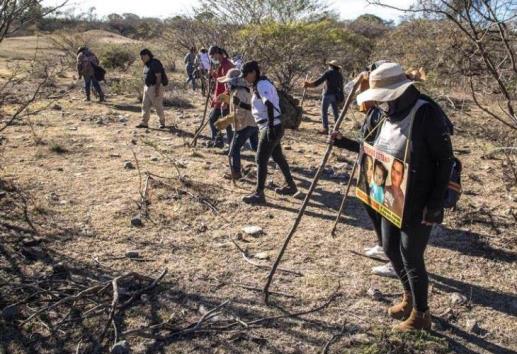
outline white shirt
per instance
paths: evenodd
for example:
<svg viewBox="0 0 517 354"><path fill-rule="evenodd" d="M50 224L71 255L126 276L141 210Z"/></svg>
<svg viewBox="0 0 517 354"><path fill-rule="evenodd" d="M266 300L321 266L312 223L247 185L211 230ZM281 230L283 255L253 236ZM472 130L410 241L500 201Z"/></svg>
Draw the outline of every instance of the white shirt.
<svg viewBox="0 0 517 354"><path fill-rule="evenodd" d="M203 68L203 69L208 70L210 70L210 59L208 53L200 53L200 61Z"/></svg>
<svg viewBox="0 0 517 354"><path fill-rule="evenodd" d="M280 109L279 101L279 97L276 89L272 83L267 80L260 80L257 84L256 89L260 97L260 99L254 92L251 103L252 109L252 114L260 130L267 128L268 124L268 112L267 107L265 103L268 101L272 103L274 107L274 126L281 124L281 122L279 118L281 114Z"/></svg>

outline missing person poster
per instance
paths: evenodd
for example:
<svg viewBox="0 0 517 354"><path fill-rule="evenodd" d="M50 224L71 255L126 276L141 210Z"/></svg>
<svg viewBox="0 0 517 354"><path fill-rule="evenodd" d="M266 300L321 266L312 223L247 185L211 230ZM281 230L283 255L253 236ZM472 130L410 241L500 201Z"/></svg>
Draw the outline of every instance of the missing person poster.
<svg viewBox="0 0 517 354"><path fill-rule="evenodd" d="M402 161L364 142L363 149L364 151L361 158L359 168L359 174L356 191L356 196L361 200L398 227L401 228L402 224L408 176L408 165Z"/></svg>

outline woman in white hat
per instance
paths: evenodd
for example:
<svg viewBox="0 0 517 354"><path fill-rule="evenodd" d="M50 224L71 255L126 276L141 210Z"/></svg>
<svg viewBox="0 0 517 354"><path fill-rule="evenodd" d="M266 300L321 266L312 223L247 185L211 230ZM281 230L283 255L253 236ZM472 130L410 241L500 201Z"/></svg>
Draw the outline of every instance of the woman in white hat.
<svg viewBox="0 0 517 354"><path fill-rule="evenodd" d="M241 165L241 158L240 151L248 139L253 150L256 151L258 144L258 128L251 111L251 105L252 93L245 80L241 77L241 71L235 68L229 70L225 77L219 78L218 82L226 84L227 92L231 93L227 98L230 109L230 115L233 120L234 135L230 146L229 155L231 158L231 175L224 176L235 180L242 178Z"/></svg>
<svg viewBox="0 0 517 354"><path fill-rule="evenodd" d="M400 229L381 216L382 243L386 254L390 260L404 288L403 300L387 310L390 316L403 322L394 327L397 331L429 330L431 326L431 319L428 306L428 277L424 261L424 254L433 224L440 224L443 220L444 199L453 163L453 156L448 123L441 110L437 105L424 99L412 81L408 79L399 64L385 62L370 74L368 90L358 95L357 100L359 104L366 102L376 102L386 118L375 132L376 136L373 144L375 148L391 155L409 164L409 177L404 208L403 225Z"/></svg>
<svg viewBox="0 0 517 354"><path fill-rule="evenodd" d="M325 83L325 89L323 92L321 110L323 129L318 133L327 135L329 131L328 112L329 107L332 107L335 121L339 118L338 104L344 100L343 85L343 77L341 71L341 67L335 59L327 63L329 67L328 69L321 77L314 81L304 81L304 88L311 87L317 87L324 83Z"/></svg>

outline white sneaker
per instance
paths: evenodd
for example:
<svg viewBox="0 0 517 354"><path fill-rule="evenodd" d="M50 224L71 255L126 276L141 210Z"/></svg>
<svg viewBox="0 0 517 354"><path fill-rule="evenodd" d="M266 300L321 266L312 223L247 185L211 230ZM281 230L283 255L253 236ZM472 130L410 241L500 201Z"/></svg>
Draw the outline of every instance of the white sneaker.
<svg viewBox="0 0 517 354"><path fill-rule="evenodd" d="M375 267L372 268L372 274L385 277L392 277L396 279L397 275L391 263L389 262L384 265Z"/></svg>
<svg viewBox="0 0 517 354"><path fill-rule="evenodd" d="M378 245L375 246L366 250L365 255L369 257L375 258L379 258L385 260L387 260L387 258L382 247Z"/></svg>

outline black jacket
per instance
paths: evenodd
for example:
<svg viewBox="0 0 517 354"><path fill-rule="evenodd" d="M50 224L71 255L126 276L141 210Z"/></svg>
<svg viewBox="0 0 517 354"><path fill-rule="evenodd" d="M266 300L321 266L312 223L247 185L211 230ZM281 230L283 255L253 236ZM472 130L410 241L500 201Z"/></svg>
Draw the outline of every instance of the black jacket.
<svg viewBox="0 0 517 354"><path fill-rule="evenodd" d="M424 208L428 208L428 214L436 216L427 220L439 223L443 221L443 213L444 199L450 177L453 161L453 154L448 125L443 113L439 111L433 102L422 106L416 113L411 135L410 162L410 170L404 210L404 226L422 222ZM412 87L391 105L388 119L404 119L421 96L416 88ZM372 124L372 118L377 119L378 110L374 108L369 111L362 132L364 138L376 124ZM357 151L356 147L361 144L346 138L335 142L335 146ZM380 132L378 128L366 142L372 143Z"/></svg>
<svg viewBox="0 0 517 354"><path fill-rule="evenodd" d="M320 86L323 82L327 82L326 83L325 95L336 94L339 92L343 92L343 77L340 71L336 67L328 70L318 79L314 83L315 86Z"/></svg>

